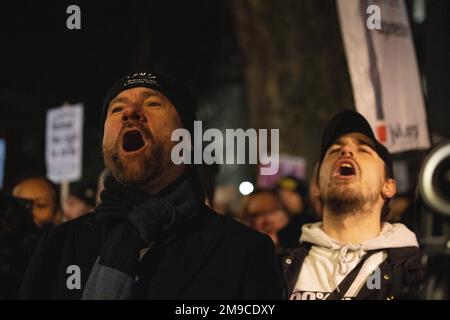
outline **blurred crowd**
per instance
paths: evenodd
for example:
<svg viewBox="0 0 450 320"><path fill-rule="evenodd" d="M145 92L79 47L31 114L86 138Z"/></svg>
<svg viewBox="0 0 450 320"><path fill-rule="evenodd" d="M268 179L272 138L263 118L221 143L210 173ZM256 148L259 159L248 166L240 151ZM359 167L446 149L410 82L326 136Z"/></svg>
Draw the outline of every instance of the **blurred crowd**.
<svg viewBox="0 0 450 320"><path fill-rule="evenodd" d="M61 199L59 186L43 176L37 177L27 177L16 184L10 194L0 190L0 299L17 299L21 281L32 255L38 244L40 236L55 225L74 219L94 210L98 200L98 191L101 191L102 185L92 182L79 182L70 184L69 192L65 198ZM100 180L104 179L102 174Z"/></svg>

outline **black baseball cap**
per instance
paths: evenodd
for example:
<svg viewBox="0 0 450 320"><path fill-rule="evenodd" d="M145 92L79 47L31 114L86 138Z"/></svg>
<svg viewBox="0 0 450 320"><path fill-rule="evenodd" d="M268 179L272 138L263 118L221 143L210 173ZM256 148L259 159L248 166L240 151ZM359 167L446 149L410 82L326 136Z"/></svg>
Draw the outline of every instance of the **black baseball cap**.
<svg viewBox="0 0 450 320"><path fill-rule="evenodd" d="M322 136L320 161L319 164L321 164L329 147L340 137L346 134L357 132L367 136L373 143L373 148L379 156L385 163L388 169L388 177L393 179L394 177L392 157L387 148L377 140L367 120L358 112L348 110L339 113L332 118L328 123Z"/></svg>

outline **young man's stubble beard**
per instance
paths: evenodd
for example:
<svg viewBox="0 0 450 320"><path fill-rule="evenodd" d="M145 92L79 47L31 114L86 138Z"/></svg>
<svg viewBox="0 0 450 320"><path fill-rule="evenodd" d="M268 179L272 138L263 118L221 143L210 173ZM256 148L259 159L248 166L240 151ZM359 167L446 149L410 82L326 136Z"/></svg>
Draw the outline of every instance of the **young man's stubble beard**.
<svg viewBox="0 0 450 320"><path fill-rule="evenodd" d="M325 194L321 195L325 206L329 208L330 212L336 215L344 215L349 214L353 215L362 214L365 212L370 210L376 202L378 198L378 193L373 191L370 187L366 186L369 191L365 192L361 189L364 187L359 184L355 184L351 186L339 186L330 181L328 184Z"/></svg>

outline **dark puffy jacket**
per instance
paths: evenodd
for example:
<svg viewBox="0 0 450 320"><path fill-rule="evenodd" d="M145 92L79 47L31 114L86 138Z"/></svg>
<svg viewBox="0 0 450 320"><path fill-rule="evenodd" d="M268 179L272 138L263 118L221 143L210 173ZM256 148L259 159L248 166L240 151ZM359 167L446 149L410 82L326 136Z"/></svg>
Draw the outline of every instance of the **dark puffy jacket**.
<svg viewBox="0 0 450 320"><path fill-rule="evenodd" d="M411 299L417 298L413 288L421 283L424 273L424 268L420 261L421 254L419 247L405 247L401 248L396 248L386 249L387 255L387 259L379 266L381 277L381 289L370 289L365 285L362 288L354 300L389 300L402 298ZM298 248L285 251L279 254L280 261L284 276L284 298L288 299L293 291L300 273L303 263L311 247L309 243L303 243Z"/></svg>

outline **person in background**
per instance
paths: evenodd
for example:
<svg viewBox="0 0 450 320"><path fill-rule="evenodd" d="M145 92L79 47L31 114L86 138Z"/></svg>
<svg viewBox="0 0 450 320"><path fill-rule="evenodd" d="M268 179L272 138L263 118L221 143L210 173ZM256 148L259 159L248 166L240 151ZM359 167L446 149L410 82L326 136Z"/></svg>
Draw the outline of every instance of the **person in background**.
<svg viewBox="0 0 450 320"><path fill-rule="evenodd" d="M38 241L38 233L37 226L34 224L31 209L32 205L31 200L27 205L29 205L29 210L22 200L12 197L0 191L0 300L11 299L18 299L20 285L27 266Z"/></svg>
<svg viewBox="0 0 450 320"><path fill-rule="evenodd" d="M277 189L278 195L289 216L289 223L282 229L278 233L278 237L281 247L286 248L291 248L299 246L299 241L301 234L301 227L305 224L315 222L318 220L316 216L310 214L308 207L308 193L307 186L299 179L293 176L288 176L281 178L277 185Z"/></svg>
<svg viewBox="0 0 450 320"><path fill-rule="evenodd" d="M239 204L239 197L236 190L236 187L232 185L219 185L215 190L214 197L213 208L217 213L226 215L234 218L236 203L238 208Z"/></svg>
<svg viewBox="0 0 450 320"><path fill-rule="evenodd" d="M276 194L270 190L264 189L258 189L243 199L243 203L241 217L245 223L256 230L269 236L272 240L279 251L280 247L280 242L278 238L278 232L289 223L289 218L287 214L284 210L282 204Z"/></svg>
<svg viewBox="0 0 450 320"><path fill-rule="evenodd" d="M305 212L306 208L307 188L305 184L299 179L293 176L287 176L280 179L277 184L277 192L280 199L287 211L290 216L299 215Z"/></svg>
<svg viewBox="0 0 450 320"><path fill-rule="evenodd" d="M33 210L32 208L34 222L39 228L44 229L50 228L52 226L60 223L62 214L60 203L59 192L57 186L52 182L46 178L42 177L30 177L32 178L27 178L19 182L13 189L13 196L18 198L32 200L33 202Z"/></svg>
<svg viewBox="0 0 450 320"><path fill-rule="evenodd" d="M100 195L103 190L105 189L104 182L107 175L110 174L108 169L104 168L101 172L99 176L97 181L96 196L96 205L98 205L101 203L101 199Z"/></svg>
<svg viewBox="0 0 450 320"><path fill-rule="evenodd" d="M64 210L64 218L67 220L71 220L76 218L89 212L93 211L96 205L96 183L78 182L77 183L71 184L69 194L66 200Z"/></svg>

